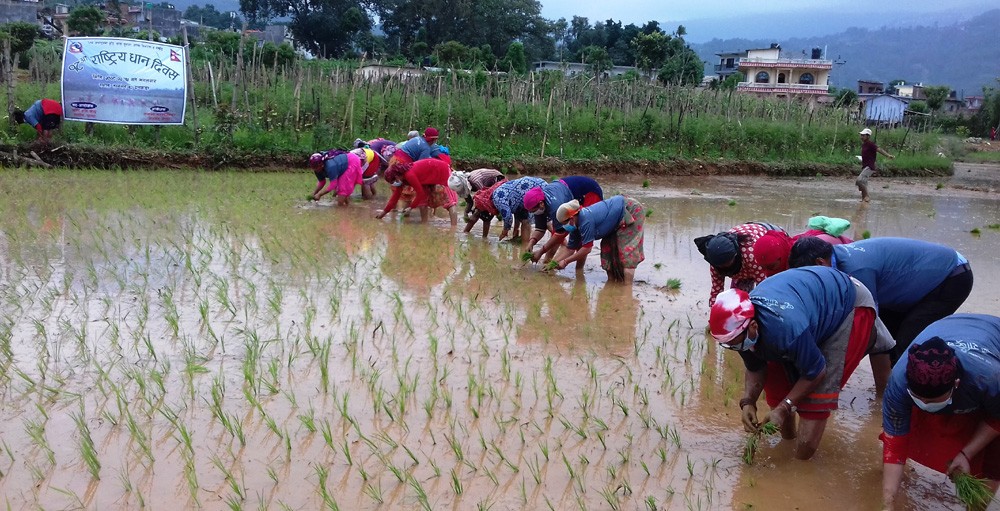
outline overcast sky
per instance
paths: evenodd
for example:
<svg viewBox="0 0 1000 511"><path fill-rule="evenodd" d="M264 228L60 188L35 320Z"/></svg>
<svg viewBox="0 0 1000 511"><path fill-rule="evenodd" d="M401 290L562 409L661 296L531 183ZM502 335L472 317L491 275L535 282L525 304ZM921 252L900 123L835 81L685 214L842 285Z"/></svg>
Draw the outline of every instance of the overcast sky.
<svg viewBox="0 0 1000 511"><path fill-rule="evenodd" d="M541 0L543 17L554 20L564 16L568 21L573 15L587 17L591 23L610 19L640 25L650 20L658 20L663 28L671 32L679 23L687 26L691 40L734 37L762 37L759 30L755 30L751 22L779 16L793 16L799 19L811 20L808 27L790 27L796 34L774 34L786 37L798 35L803 31L811 31L815 36L843 31L853 19L858 27L875 27L894 24L895 19L905 19L908 25L922 13L938 13L942 23L953 23L959 18L964 19L1000 6L997 0L872 0L866 2L857 0L622 0L611 2L604 0ZM826 17L825 13L838 14L835 18ZM927 24L933 24L935 16L927 19ZM700 28L702 33L697 33L689 28Z"/></svg>

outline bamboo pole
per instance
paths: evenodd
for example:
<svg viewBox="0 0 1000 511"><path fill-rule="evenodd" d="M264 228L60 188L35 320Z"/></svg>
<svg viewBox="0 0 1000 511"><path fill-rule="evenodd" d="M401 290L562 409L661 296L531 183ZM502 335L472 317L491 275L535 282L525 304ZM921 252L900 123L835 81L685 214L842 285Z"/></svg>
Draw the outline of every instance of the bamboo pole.
<svg viewBox="0 0 1000 511"><path fill-rule="evenodd" d="M191 73L190 56L190 46L188 37L187 26L183 24L182 29L183 39L185 50L185 70L187 77L187 85L190 92L190 103L191 103L195 145L197 147L200 143L200 136L199 121L198 117L196 96L193 78Z"/></svg>

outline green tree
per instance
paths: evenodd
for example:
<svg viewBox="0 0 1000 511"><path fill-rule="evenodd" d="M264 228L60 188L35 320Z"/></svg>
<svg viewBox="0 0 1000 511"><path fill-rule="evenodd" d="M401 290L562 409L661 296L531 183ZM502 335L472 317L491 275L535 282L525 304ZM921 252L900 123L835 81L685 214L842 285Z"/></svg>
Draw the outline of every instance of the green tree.
<svg viewBox="0 0 1000 511"><path fill-rule="evenodd" d="M103 25L106 19L105 14L99 8L92 6L82 6L73 9L70 13L66 23L67 27L71 34L82 36L96 36L103 34Z"/></svg>
<svg viewBox="0 0 1000 511"><path fill-rule="evenodd" d="M528 64L523 43L515 42L508 47L507 53L504 59L504 63L506 68L513 72L523 74L527 73L528 69Z"/></svg>
<svg viewBox="0 0 1000 511"><path fill-rule="evenodd" d="M834 100L833 105L839 107L849 107L855 104L858 99L858 95L852 88L841 88L839 89L831 90Z"/></svg>
<svg viewBox="0 0 1000 511"><path fill-rule="evenodd" d="M587 65L589 72L600 78L603 74L612 69L613 63L606 49L600 46L592 45L582 49L580 55L580 60Z"/></svg>
<svg viewBox="0 0 1000 511"><path fill-rule="evenodd" d="M915 113L924 114L929 113L929 108L926 102L922 101L913 101L909 103L907 109L910 111Z"/></svg>
<svg viewBox="0 0 1000 511"><path fill-rule="evenodd" d="M472 49L457 41L449 41L439 44L434 49L434 53L438 65L446 67L454 67L452 68L463 67L468 68L474 59Z"/></svg>
<svg viewBox="0 0 1000 511"><path fill-rule="evenodd" d="M641 33L634 38L631 43L636 55L636 67L648 73L655 69L662 67L667 57L670 38L661 32L654 32L649 34Z"/></svg>
<svg viewBox="0 0 1000 511"><path fill-rule="evenodd" d="M31 23L19 22L13 22L0 25L0 39L6 39L11 41L11 54L25 54L34 44L35 40L42 35L37 25Z"/></svg>
<svg viewBox="0 0 1000 511"><path fill-rule="evenodd" d="M933 112L939 111L943 106L950 93L951 89L946 86L928 86L923 89L928 108Z"/></svg>
<svg viewBox="0 0 1000 511"><path fill-rule="evenodd" d="M704 75L704 64L694 51L686 44L681 34L686 34L686 29L681 25L669 40L667 51L667 58L658 75L659 81L665 84L684 85L699 85Z"/></svg>
<svg viewBox="0 0 1000 511"><path fill-rule="evenodd" d="M727 91L731 91L736 89L739 83L745 81L745 76L741 72L737 71L727 77L719 83L719 89Z"/></svg>
<svg viewBox="0 0 1000 511"><path fill-rule="evenodd" d="M370 31L373 23L359 0L240 0L240 8L250 23L262 23L274 18L288 16L288 27L295 40L313 54L329 57L341 56L356 46L361 34Z"/></svg>

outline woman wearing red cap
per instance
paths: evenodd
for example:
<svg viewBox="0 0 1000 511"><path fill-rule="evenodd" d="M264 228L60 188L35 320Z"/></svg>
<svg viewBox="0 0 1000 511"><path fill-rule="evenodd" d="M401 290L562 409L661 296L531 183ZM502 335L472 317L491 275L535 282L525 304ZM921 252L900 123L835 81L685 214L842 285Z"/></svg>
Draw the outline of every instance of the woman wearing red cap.
<svg viewBox="0 0 1000 511"><path fill-rule="evenodd" d="M981 314L957 314L938 320L920 333L892 371L883 402L883 499L887 508L892 508L903 477L905 462L909 459L944 474L968 473L989 480L991 491L996 492L1000 478L1000 353L1000 318Z"/></svg>
<svg viewBox="0 0 1000 511"><path fill-rule="evenodd" d="M810 459L817 449L830 414L837 409L839 393L861 360L868 354L885 352L895 344L877 317L871 294L856 280L832 268L816 266L785 271L762 282L749 293L733 288L720 294L712 307L709 320L711 334L722 348L738 351L745 365L745 394L739 402L743 426L749 433L758 430L757 403L762 391L766 391L766 400L771 409L765 421L779 426L785 439L797 438L795 458ZM792 414L797 412L800 419L797 429ZM888 365L873 365L873 371L878 368L888 371Z"/></svg>

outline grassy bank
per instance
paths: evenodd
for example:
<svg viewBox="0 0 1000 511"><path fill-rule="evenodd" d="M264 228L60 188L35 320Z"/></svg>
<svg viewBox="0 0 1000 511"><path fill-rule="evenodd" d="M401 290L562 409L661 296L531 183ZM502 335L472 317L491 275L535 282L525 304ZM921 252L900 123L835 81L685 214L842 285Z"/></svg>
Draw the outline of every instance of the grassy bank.
<svg viewBox="0 0 1000 511"><path fill-rule="evenodd" d="M775 169L800 164L854 169L859 148L858 125L846 110L782 101L761 99L730 92L659 86L629 81L602 81L553 75L505 76L440 74L408 79L365 79L351 69L320 70L301 64L279 69L248 67L241 71L220 61L211 70L194 65L196 115L189 106L187 126L129 128L121 125L96 125L88 136L83 123L67 122L55 140L55 145L70 145L80 152L122 148L132 152L145 148L212 162L222 161L261 167L298 159L318 149L349 145L356 137L402 139L407 131L430 125L439 127L456 160L530 165L553 157L567 162L609 159L639 166L641 162L736 161ZM877 143L900 157L886 165L889 172L949 171L951 162L935 156L942 145L938 135L901 129L876 132ZM58 82L20 79L16 92L18 105L26 105L38 97L59 97ZM6 145L27 144L35 137L31 129L22 125L17 133L6 133Z"/></svg>

